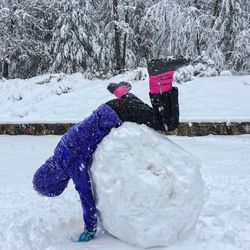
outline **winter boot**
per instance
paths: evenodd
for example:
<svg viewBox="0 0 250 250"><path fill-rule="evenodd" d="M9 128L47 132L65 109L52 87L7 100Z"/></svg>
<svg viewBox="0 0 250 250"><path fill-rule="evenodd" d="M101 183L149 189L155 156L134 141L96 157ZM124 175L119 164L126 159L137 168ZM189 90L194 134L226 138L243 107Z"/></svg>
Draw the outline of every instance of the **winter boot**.
<svg viewBox="0 0 250 250"><path fill-rule="evenodd" d="M121 83L116 84L118 83L109 83L108 87L106 88L108 89L110 93L114 94L118 99L125 95L126 94L131 90L132 86L127 82L119 82Z"/></svg>
<svg viewBox="0 0 250 250"><path fill-rule="evenodd" d="M175 71L179 68L189 64L191 62L184 57L180 57L176 58L172 57L171 58L161 59L153 59L149 61L148 62L149 81L150 93L153 94L157 94L170 91L172 88L173 74L174 76Z"/></svg>
<svg viewBox="0 0 250 250"><path fill-rule="evenodd" d="M170 91L166 92L162 92L161 94L155 94L149 93L151 102L154 109L157 115L161 121L166 131L171 131L176 129L179 125L179 112L178 93L178 89L174 86Z"/></svg>

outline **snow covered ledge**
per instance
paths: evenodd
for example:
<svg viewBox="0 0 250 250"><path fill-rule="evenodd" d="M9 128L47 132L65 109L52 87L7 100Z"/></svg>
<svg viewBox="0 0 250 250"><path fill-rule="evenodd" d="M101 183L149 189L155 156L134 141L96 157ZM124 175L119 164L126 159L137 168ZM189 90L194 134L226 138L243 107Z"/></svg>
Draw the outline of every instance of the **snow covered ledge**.
<svg viewBox="0 0 250 250"><path fill-rule="evenodd" d="M250 121L248 122L182 122L177 130L167 134L183 136L205 136L210 134L217 135L231 135L250 134ZM74 123L28 123L18 124L4 123L0 125L0 134L13 135L61 135L65 133L70 127L74 125Z"/></svg>

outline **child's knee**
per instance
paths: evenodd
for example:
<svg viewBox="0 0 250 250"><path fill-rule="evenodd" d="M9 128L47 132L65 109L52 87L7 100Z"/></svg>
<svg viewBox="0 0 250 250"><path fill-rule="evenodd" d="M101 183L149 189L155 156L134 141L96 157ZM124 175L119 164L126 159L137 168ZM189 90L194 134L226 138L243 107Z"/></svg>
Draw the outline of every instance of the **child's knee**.
<svg viewBox="0 0 250 250"><path fill-rule="evenodd" d="M178 128L179 124L179 120L174 120L176 121L172 121L167 127L168 127L168 131L172 131Z"/></svg>

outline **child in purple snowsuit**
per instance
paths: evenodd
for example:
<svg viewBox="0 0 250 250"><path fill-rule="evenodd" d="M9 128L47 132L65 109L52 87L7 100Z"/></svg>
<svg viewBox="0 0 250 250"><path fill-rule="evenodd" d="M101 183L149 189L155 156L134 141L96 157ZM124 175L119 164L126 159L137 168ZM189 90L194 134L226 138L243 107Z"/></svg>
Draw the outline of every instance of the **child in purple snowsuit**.
<svg viewBox="0 0 250 250"><path fill-rule="evenodd" d="M84 226L84 231L80 236L79 241L87 241L94 238L97 228L97 215L94 198L92 192L89 171L91 164L92 157L98 145L106 135L108 135L112 128L116 128L120 126L126 121L144 124L156 130L165 131L170 131L176 129L179 123L178 89L172 86L173 75L176 69L188 63L184 58L179 58L174 60L152 60L148 63L150 96L152 107L144 103L134 95L129 92L131 85L125 82L117 84L113 83L109 84L108 90L115 95L118 99L111 100L97 108L88 118L72 127L67 133L65 133L56 147L53 154L36 172L33 179L33 185L35 190L44 196L53 197L60 195L65 189L70 179L74 182L75 188L79 194L83 210Z"/></svg>

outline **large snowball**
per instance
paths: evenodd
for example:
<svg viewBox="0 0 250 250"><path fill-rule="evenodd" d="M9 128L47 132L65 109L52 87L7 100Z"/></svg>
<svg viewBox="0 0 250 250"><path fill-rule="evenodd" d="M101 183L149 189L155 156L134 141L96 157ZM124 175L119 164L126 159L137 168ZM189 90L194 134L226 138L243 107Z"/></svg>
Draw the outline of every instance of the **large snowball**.
<svg viewBox="0 0 250 250"><path fill-rule="evenodd" d="M111 130L111 132L102 142L95 153L91 170L97 197L97 207L100 213L104 228L111 234L128 243L142 247L167 246L172 242L185 236L195 225L204 201L203 194L204 187L200 172L200 168L199 164L193 156L167 138L167 136L160 134L145 126L132 123L124 123L120 128Z"/></svg>

